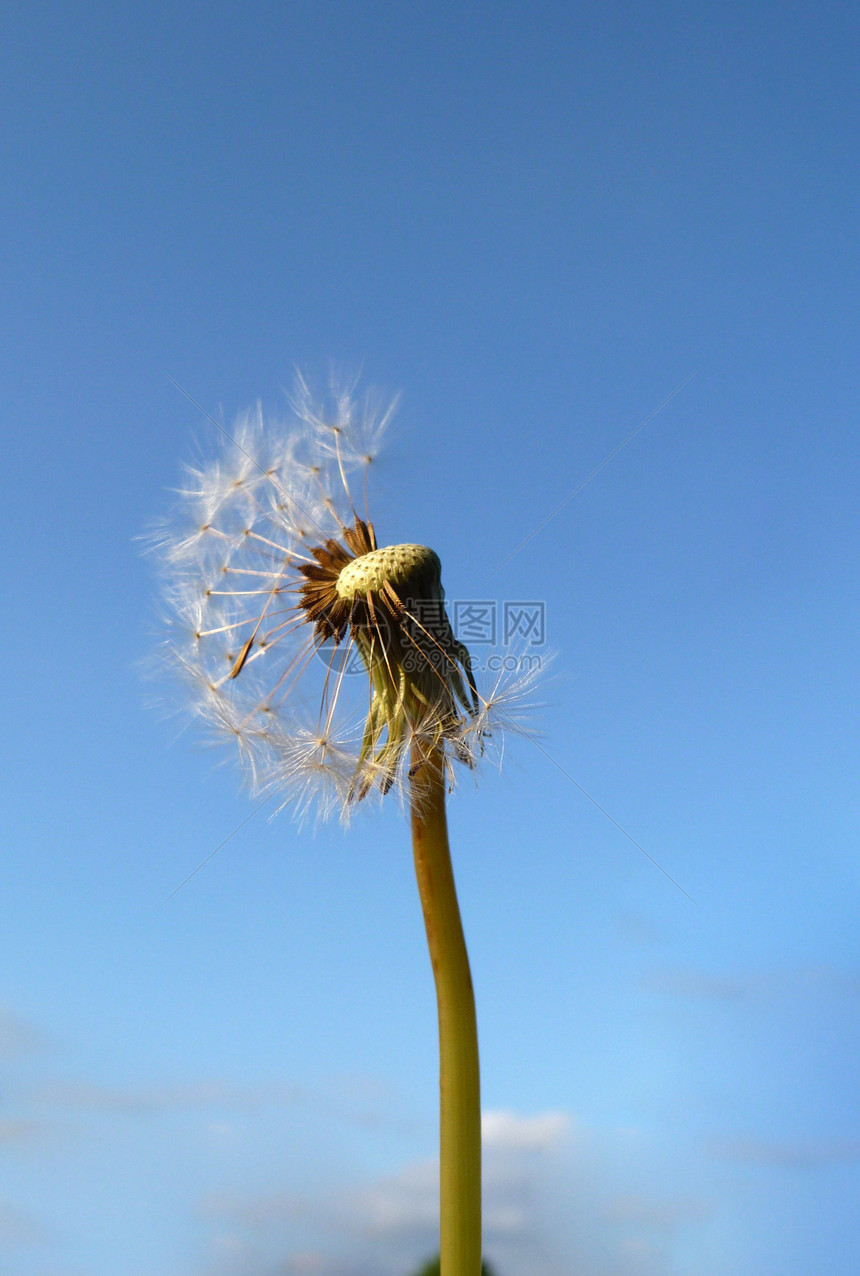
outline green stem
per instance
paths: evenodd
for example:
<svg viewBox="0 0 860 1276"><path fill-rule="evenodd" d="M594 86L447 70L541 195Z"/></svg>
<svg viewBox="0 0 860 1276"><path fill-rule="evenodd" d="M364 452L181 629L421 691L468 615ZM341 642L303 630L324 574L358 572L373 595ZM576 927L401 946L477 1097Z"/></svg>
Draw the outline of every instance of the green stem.
<svg viewBox="0 0 860 1276"><path fill-rule="evenodd" d="M439 1028L440 1088L440 1238L441 1276L481 1276L481 1144L479 1059L474 994L451 864L445 809L445 789L441 754L436 750L429 758L413 755L413 763L419 769L414 783L411 816L414 862L437 993Z"/></svg>

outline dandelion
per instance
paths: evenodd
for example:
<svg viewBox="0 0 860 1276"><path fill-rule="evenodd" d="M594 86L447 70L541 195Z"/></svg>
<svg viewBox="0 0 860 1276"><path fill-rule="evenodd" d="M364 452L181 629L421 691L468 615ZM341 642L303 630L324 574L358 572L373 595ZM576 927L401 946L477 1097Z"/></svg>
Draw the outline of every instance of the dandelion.
<svg viewBox="0 0 860 1276"><path fill-rule="evenodd" d="M443 1276L478 1276L481 1267L479 1071L474 1000L448 845L445 802L458 769L473 770L489 742L520 725L517 707L531 677L496 686L486 698L478 690L468 649L455 637L447 614L439 558L431 548L416 544L380 545L368 511L368 475L396 404L356 398L353 386L337 386L320 402L298 377L286 426L264 422L260 408L244 417L223 444L221 457L187 470L177 520L158 534L172 626L165 654L191 692L191 708L216 737L233 739L254 788L274 791L300 811L348 818L357 805L395 790L409 807L415 865L437 990L440 1040L441 1250Z"/></svg>

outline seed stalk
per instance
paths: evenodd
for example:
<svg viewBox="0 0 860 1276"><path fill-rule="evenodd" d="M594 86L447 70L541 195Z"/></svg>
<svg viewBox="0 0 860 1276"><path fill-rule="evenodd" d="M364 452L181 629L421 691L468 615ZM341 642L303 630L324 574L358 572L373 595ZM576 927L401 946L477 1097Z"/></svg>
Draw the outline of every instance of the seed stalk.
<svg viewBox="0 0 860 1276"><path fill-rule="evenodd" d="M443 757L437 748L428 756L414 749L411 818L414 862L437 995L439 1031L440 1119L440 1238L441 1276L481 1276L481 1136L479 1058L474 992L453 875L447 829Z"/></svg>

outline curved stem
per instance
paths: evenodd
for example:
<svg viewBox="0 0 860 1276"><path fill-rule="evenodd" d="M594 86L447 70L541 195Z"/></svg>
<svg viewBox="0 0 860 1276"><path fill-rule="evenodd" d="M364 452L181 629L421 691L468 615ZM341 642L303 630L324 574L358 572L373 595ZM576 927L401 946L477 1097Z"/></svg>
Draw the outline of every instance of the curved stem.
<svg viewBox="0 0 860 1276"><path fill-rule="evenodd" d="M481 1276L481 1142L479 1058L474 993L456 893L448 840L442 755L436 750L428 757L415 753L411 819L414 862L436 988L439 1024L440 1096L440 1234L441 1276Z"/></svg>

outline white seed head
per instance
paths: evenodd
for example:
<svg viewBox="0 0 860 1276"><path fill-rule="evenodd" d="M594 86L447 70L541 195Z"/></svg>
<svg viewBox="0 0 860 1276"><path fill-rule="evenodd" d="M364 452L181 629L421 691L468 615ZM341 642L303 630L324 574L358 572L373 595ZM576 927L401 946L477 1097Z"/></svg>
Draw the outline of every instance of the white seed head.
<svg viewBox="0 0 860 1276"><path fill-rule="evenodd" d="M479 697L467 650L456 640L445 612L439 558L429 547L412 544L378 547L372 523L357 514L349 479L358 471L357 489L364 500L367 473L396 404L367 397L357 402L353 386L335 385L327 402L316 400L300 376L292 400L293 420L265 421L260 407L239 419L212 458L187 469L173 521L160 527L152 538L161 559L171 630L165 657L190 694L190 708L215 737L233 742L254 788L278 792L301 812L346 817L357 799L415 787L414 759L441 748L452 777L451 758L473 768L491 731L492 703Z"/></svg>

